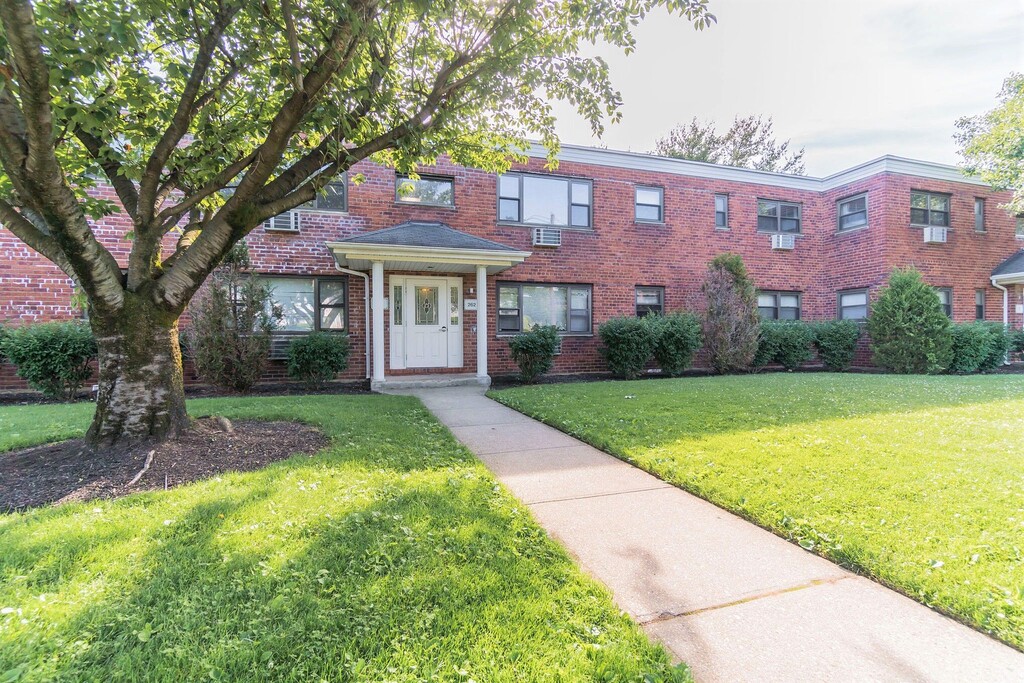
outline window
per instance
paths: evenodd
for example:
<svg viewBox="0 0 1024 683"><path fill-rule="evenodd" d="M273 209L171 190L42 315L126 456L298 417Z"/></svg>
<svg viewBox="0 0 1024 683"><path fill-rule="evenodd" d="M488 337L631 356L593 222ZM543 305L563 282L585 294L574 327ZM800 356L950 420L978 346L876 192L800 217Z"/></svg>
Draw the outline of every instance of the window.
<svg viewBox="0 0 1024 683"><path fill-rule="evenodd" d="M635 289L635 308L637 317L642 317L652 313L660 315L664 313L664 287L656 286L637 286Z"/></svg>
<svg viewBox="0 0 1024 683"><path fill-rule="evenodd" d="M718 229L728 229L728 195L722 194L715 194L715 227Z"/></svg>
<svg viewBox="0 0 1024 683"><path fill-rule="evenodd" d="M783 202L771 200L758 200L758 220L757 229L763 232L801 233L801 207L798 203Z"/></svg>
<svg viewBox="0 0 1024 683"><path fill-rule="evenodd" d="M498 333L517 333L530 330L537 325L555 325L561 334L589 334L592 329L592 290L590 286L578 285L541 285L501 283L497 287L498 305Z"/></svg>
<svg viewBox="0 0 1024 683"><path fill-rule="evenodd" d="M498 219L502 221L548 226L589 228L592 224L591 217L591 181L525 174L507 174L499 177Z"/></svg>
<svg viewBox="0 0 1024 683"><path fill-rule="evenodd" d="M952 318L952 288L937 288L936 292L938 296L944 312L948 317Z"/></svg>
<svg viewBox="0 0 1024 683"><path fill-rule="evenodd" d="M858 289L839 292L838 299L838 315L839 319L864 320L868 317L868 293L867 289Z"/></svg>
<svg viewBox="0 0 1024 683"><path fill-rule="evenodd" d="M867 193L838 201L838 230L843 231L865 226L867 225Z"/></svg>
<svg viewBox="0 0 1024 683"><path fill-rule="evenodd" d="M1015 231L1015 235L1018 240L1024 239L1024 215L1016 216Z"/></svg>
<svg viewBox="0 0 1024 683"><path fill-rule="evenodd" d="M985 289L978 289L975 293L975 314L976 320L985 320Z"/></svg>
<svg viewBox="0 0 1024 683"><path fill-rule="evenodd" d="M950 196L918 191L912 191L911 196L911 225L944 227L949 225L949 214Z"/></svg>
<svg viewBox="0 0 1024 683"><path fill-rule="evenodd" d="M974 203L974 228L976 232L986 232L985 221L985 198L975 198Z"/></svg>
<svg viewBox="0 0 1024 683"><path fill-rule="evenodd" d="M280 307L283 316L277 325L276 332L295 333L311 332L315 330L330 331L344 331L347 325L346 314L346 281L342 279L312 278L264 278L270 288L272 303Z"/></svg>
<svg viewBox="0 0 1024 683"><path fill-rule="evenodd" d="M421 175L416 179L403 174L396 177L396 202L431 206L454 206L454 179L449 177Z"/></svg>
<svg viewBox="0 0 1024 683"><path fill-rule="evenodd" d="M769 320L799 320L801 316L801 294L797 292L758 292L758 310L761 318Z"/></svg>
<svg viewBox="0 0 1024 683"><path fill-rule="evenodd" d="M637 186L635 189L635 220L638 222L655 222L660 223L664 221L663 212L663 203L664 193L662 188L656 187L643 187Z"/></svg>

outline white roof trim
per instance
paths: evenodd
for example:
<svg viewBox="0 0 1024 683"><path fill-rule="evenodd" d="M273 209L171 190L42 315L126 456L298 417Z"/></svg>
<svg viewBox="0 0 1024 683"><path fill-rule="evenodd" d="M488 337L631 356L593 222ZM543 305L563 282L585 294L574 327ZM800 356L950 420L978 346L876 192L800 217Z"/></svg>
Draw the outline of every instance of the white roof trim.
<svg viewBox="0 0 1024 683"><path fill-rule="evenodd" d="M1011 284L1024 283L1024 272L1018 272L1016 273L1007 273L991 276L991 280L993 284L1002 283Z"/></svg>
<svg viewBox="0 0 1024 683"><path fill-rule="evenodd" d="M956 166L916 160L890 155L883 156L823 178L762 171L693 161L642 153L563 144L557 158L561 161L605 166L718 180L722 180L822 192L882 173L892 173L938 180L967 183L982 186L988 185L977 177L967 176ZM534 142L526 153L534 158L547 158L547 149Z"/></svg>
<svg viewBox="0 0 1024 683"><path fill-rule="evenodd" d="M375 261L391 262L413 262L443 265L487 266L490 273L498 272L523 262L533 252L525 251L472 249L459 249L443 247L433 247L344 242L331 242L326 245L331 251L340 265L352 264L361 265Z"/></svg>

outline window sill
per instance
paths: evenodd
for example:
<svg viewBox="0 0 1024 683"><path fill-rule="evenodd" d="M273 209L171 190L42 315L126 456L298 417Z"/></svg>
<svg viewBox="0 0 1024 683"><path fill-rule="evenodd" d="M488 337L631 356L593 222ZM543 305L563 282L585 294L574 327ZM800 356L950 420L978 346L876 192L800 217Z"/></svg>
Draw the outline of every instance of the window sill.
<svg viewBox="0 0 1024 683"><path fill-rule="evenodd" d="M299 235L302 230L298 229L268 228L264 228L263 231L264 233L280 235Z"/></svg>
<svg viewBox="0 0 1024 683"><path fill-rule="evenodd" d="M347 209L342 210L338 209L331 209L308 207L297 207L291 211L296 211L302 213L319 213L337 215L349 215L349 210Z"/></svg>
<svg viewBox="0 0 1024 683"><path fill-rule="evenodd" d="M456 206L447 204L435 204L415 202L408 202L396 201L392 204L396 207L408 207L415 208L438 209L452 211L458 210Z"/></svg>
<svg viewBox="0 0 1024 683"><path fill-rule="evenodd" d="M516 222L502 221L497 221L496 225L500 226L533 229L538 228L563 230L586 233L594 233L594 227L567 226L547 225L533 224Z"/></svg>
<svg viewBox="0 0 1024 683"><path fill-rule="evenodd" d="M592 333L579 333L563 334L559 333L559 339L574 338L592 338L596 335ZM505 339L515 337L524 333L522 332L502 332L495 335L495 339Z"/></svg>
<svg viewBox="0 0 1024 683"><path fill-rule="evenodd" d="M840 236L854 233L858 233L866 230L870 227L869 223L864 225L846 229L844 230L836 230L835 235Z"/></svg>
<svg viewBox="0 0 1024 683"><path fill-rule="evenodd" d="M634 225L642 226L661 227L665 227L667 224L663 221L650 221L634 219Z"/></svg>
<svg viewBox="0 0 1024 683"><path fill-rule="evenodd" d="M801 232L788 232L776 231L756 230L757 234L768 235L787 235L800 238L805 237L805 234Z"/></svg>
<svg viewBox="0 0 1024 683"><path fill-rule="evenodd" d="M723 232L727 232L731 231L731 227L729 226L715 226L714 229L716 231ZM765 233L768 234L770 233Z"/></svg>
<svg viewBox="0 0 1024 683"><path fill-rule="evenodd" d="M935 225L915 224L911 223L910 226L911 229L939 228L944 228L951 231L955 229L951 227L943 225Z"/></svg>

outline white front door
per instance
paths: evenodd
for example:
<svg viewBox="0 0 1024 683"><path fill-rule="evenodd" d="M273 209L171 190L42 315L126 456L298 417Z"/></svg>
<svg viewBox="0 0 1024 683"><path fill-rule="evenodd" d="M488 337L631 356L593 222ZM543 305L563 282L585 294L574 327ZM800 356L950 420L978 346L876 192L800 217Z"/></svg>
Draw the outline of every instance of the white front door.
<svg viewBox="0 0 1024 683"><path fill-rule="evenodd" d="M444 281L413 279L407 279L407 286L409 301L406 337L406 366L412 368L443 367L447 366L447 325Z"/></svg>

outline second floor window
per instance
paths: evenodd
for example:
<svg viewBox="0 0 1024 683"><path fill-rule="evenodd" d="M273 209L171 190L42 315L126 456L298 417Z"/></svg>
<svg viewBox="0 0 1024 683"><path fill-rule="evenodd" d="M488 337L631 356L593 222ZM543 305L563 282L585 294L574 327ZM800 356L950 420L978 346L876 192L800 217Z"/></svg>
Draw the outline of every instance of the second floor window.
<svg viewBox="0 0 1024 683"><path fill-rule="evenodd" d="M589 180L554 177L526 174L506 174L498 178L498 219L501 221L558 227L591 228L592 186Z"/></svg>
<svg viewBox="0 0 1024 683"><path fill-rule="evenodd" d="M975 296L975 316L977 320L985 320L985 289L977 289Z"/></svg>
<svg viewBox="0 0 1024 683"><path fill-rule="evenodd" d="M432 206L454 206L454 179L449 177L424 175L414 178L404 175L398 175L396 182L396 202Z"/></svg>
<svg viewBox="0 0 1024 683"><path fill-rule="evenodd" d="M639 222L663 222L663 199L664 193L662 188L658 187L638 187L635 188L635 220Z"/></svg>
<svg viewBox="0 0 1024 683"><path fill-rule="evenodd" d="M867 225L867 194L858 195L838 202L838 231L848 230Z"/></svg>
<svg viewBox="0 0 1024 683"><path fill-rule="evenodd" d="M773 320L800 320L800 292L759 292L758 297L758 310L762 319Z"/></svg>
<svg viewBox="0 0 1024 683"><path fill-rule="evenodd" d="M911 224L917 226L932 226L945 227L949 225L950 211L950 197L947 195L916 191L911 193Z"/></svg>
<svg viewBox="0 0 1024 683"><path fill-rule="evenodd" d="M976 232L986 232L985 221L985 198L975 198L974 203L974 226Z"/></svg>
<svg viewBox="0 0 1024 683"><path fill-rule="evenodd" d="M718 229L728 229L728 195L722 194L715 194L715 227Z"/></svg>
<svg viewBox="0 0 1024 683"><path fill-rule="evenodd" d="M348 210L347 201L347 186L346 177L343 175L335 181L328 184L321 189L313 200L302 205L298 208L321 211L331 211L344 212Z"/></svg>
<svg viewBox="0 0 1024 683"><path fill-rule="evenodd" d="M771 200L758 200L758 220L757 229L762 232L801 233L801 204Z"/></svg>

